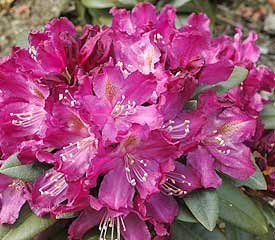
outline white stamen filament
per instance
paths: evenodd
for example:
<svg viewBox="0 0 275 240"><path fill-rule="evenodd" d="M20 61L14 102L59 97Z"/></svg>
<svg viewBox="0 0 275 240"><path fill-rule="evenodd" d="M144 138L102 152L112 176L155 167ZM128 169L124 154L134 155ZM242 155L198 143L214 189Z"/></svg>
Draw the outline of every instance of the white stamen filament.
<svg viewBox="0 0 275 240"><path fill-rule="evenodd" d="M172 139L177 140L179 140L186 137L190 132L190 120L185 120L181 123L179 124L175 124L175 121L171 120L169 120L162 128L166 130L170 135Z"/></svg>
<svg viewBox="0 0 275 240"><path fill-rule="evenodd" d="M42 195L56 196L64 191L67 187L68 186L66 182L63 174L61 173L56 173L55 175L51 176L47 183L39 189L39 191L41 194Z"/></svg>
<svg viewBox="0 0 275 240"><path fill-rule="evenodd" d="M37 123L45 114L45 112L42 108L37 110L32 109L31 111L20 113L12 113L11 111L10 116L14 118L11 121L12 124L16 126L27 127L29 127L35 124L39 124Z"/></svg>
<svg viewBox="0 0 275 240"><path fill-rule="evenodd" d="M83 139L74 143L71 143L67 146L63 147L63 150L59 157L61 157L63 161L68 161L75 162L78 156L89 148L93 148L95 151L96 153L98 146L98 141L96 138L92 137L88 137L88 138Z"/></svg>
<svg viewBox="0 0 275 240"><path fill-rule="evenodd" d="M107 240L107 236L109 228L110 228L111 237L110 240L121 240L121 235L120 231L126 231L126 227L122 216L114 217L109 216L106 212L103 216L99 225L100 235L99 239L102 240ZM116 235L116 238L114 238L115 236ZM122 230L121 228L122 225ZM116 234L115 233L116 230Z"/></svg>
<svg viewBox="0 0 275 240"><path fill-rule="evenodd" d="M128 100L127 103L124 103L126 97L123 95L121 96L122 100L118 101L114 107L111 113L111 114L114 118L119 117L127 117L129 115L135 114L137 110L136 109L136 103L137 102Z"/></svg>
<svg viewBox="0 0 275 240"><path fill-rule="evenodd" d="M59 94L59 101L61 101L65 104L67 104L72 107L76 106L78 104L77 100L75 100L73 96L67 88L64 92L64 94L62 93Z"/></svg>
<svg viewBox="0 0 275 240"><path fill-rule="evenodd" d="M133 186L135 186L137 182L137 180L142 183L146 181L148 176L148 174L145 170L145 169L147 166L147 164L144 160L135 158L134 156L130 154L126 154L124 159L125 161L125 169L126 177L129 183Z"/></svg>
<svg viewBox="0 0 275 240"><path fill-rule="evenodd" d="M171 172L167 174L165 183L162 186L162 192L168 195L179 196L181 196L187 194L187 191L183 190L181 184L185 184L188 186L186 187L191 187L192 184L186 180L186 176L185 175L173 172Z"/></svg>

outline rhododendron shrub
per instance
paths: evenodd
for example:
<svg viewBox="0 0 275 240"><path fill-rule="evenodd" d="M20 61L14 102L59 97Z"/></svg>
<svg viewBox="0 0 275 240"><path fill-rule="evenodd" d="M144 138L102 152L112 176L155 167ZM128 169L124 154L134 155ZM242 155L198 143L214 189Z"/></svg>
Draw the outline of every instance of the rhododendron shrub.
<svg viewBox="0 0 275 240"><path fill-rule="evenodd" d="M0 223L5 225L16 223L22 207L28 205L34 219L41 217L39 226L43 231L58 219L68 230L68 239L84 239L85 234L94 234L99 239L150 240L171 239L178 234L177 226L178 222L198 221L209 230L213 230L218 219L237 225L239 221L223 213L219 214L219 203L227 199L229 205L238 204L224 196L224 191L229 191L229 195L239 194L245 203L253 234L263 234L267 232L267 226L262 213L243 191L247 188L261 190L266 189L264 177L252 157L257 149L257 161L267 177L269 191L275 191L274 150L274 132L266 133L260 114L269 101L261 92L272 92L275 85L274 72L265 67L256 65L261 53L256 45L257 35L251 32L247 38L242 38L242 30L238 28L234 37L225 36L211 37L208 17L203 13L191 14L185 25L177 29L175 25L175 9L168 5L158 13L153 5L144 2L135 6L132 11L112 7L110 12L113 16L111 26L85 25L82 32L77 32L73 24L66 18L55 19L48 23L43 31L32 31L29 36L29 49L14 47L10 55L0 60L0 149L2 166L0 170ZM14 231L7 232L6 239L22 239ZM57 224L39 235L37 239L54 239L45 237ZM249 232L249 223L242 223L239 227ZM236 183L244 188L239 192ZM265 156L259 160L260 152ZM205 221L204 210L209 222ZM170 227L177 218L177 223Z"/></svg>

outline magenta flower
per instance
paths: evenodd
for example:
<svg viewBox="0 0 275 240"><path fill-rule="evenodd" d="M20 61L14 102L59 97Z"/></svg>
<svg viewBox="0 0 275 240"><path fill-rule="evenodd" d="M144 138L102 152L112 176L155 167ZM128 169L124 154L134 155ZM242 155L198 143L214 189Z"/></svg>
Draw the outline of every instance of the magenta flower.
<svg viewBox="0 0 275 240"><path fill-rule="evenodd" d="M13 224L18 217L21 207L27 202L35 215L57 217L66 214L79 215L76 219L63 221L69 224L69 239L82 239L90 229L98 228L100 239L150 240L163 240L171 238L171 225L175 220L179 210L177 198L181 198L197 189L219 187L222 181L216 170L236 179L245 180L254 173L255 167L251 159L251 149L268 154L264 157L260 154L256 158L268 180L270 190L274 190L274 173L273 134L265 135L259 114L268 100L263 97L262 91L272 92L275 85L274 72L263 66L258 67L259 50L255 43L257 35L252 33L243 41L240 28L233 38L226 36L212 38L210 32L210 20L204 13L191 14L182 28L175 28L176 10L170 5L165 6L160 12L150 3L139 3L131 10L112 8L110 12L113 16L111 26L85 25L82 33L77 33L73 24L66 18L55 19L46 25L44 31L29 33L29 49L14 47L11 55L0 60L0 154L2 163L15 152L23 168L29 168L31 164L48 169L30 183L0 174L0 223ZM222 95L218 95L213 91L202 91L207 87L226 81L236 66L246 68L248 72L246 79L240 84Z"/></svg>
<svg viewBox="0 0 275 240"><path fill-rule="evenodd" d="M105 67L102 74L97 75L93 82L93 85L96 96L85 96L83 99L83 103L91 115L92 121L102 129L102 133L103 141L117 142L116 138L130 129L133 124L147 125L152 130L158 128L161 124L161 115L159 114L155 105L147 106L141 106L149 100L156 86L155 79L150 75L143 75L138 72L131 73L125 80L122 73L117 67Z"/></svg>

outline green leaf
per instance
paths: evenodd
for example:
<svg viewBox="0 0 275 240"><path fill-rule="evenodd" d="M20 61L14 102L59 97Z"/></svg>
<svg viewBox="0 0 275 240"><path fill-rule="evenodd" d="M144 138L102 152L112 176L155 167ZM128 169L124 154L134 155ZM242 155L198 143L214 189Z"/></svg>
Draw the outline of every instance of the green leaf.
<svg viewBox="0 0 275 240"><path fill-rule="evenodd" d="M0 239L1 239L9 232L10 228L10 226L6 224L1 224L0 227Z"/></svg>
<svg viewBox="0 0 275 240"><path fill-rule="evenodd" d="M45 218L40 218L33 214L31 214L22 222L12 227L3 238L0 239L5 240L29 240L36 236L38 234L46 229L55 223L56 221L55 219Z"/></svg>
<svg viewBox="0 0 275 240"><path fill-rule="evenodd" d="M216 229L215 228L212 232L208 231L203 227L199 224L193 224L176 221L173 225L173 233L172 240L226 240L225 236L224 236L220 230Z"/></svg>
<svg viewBox="0 0 275 240"><path fill-rule="evenodd" d="M237 66L235 66L228 80L227 80L223 82L219 83L212 87L212 90L215 90L219 96L220 95L226 93L231 89L239 85L240 85L240 83L246 79L248 72L249 71L245 68Z"/></svg>
<svg viewBox="0 0 275 240"><path fill-rule="evenodd" d="M5 161L4 162L1 167L0 169L4 169L17 166L21 165L21 162L18 160L17 155L18 154L14 154L11 156Z"/></svg>
<svg viewBox="0 0 275 240"><path fill-rule="evenodd" d="M176 28L180 28L186 23L188 16L183 14L177 14L176 20L175 22Z"/></svg>
<svg viewBox="0 0 275 240"><path fill-rule="evenodd" d="M271 102L273 103L266 104L264 107L263 111L261 113L261 117L262 121L264 124L265 129L275 129L275 103Z"/></svg>
<svg viewBox="0 0 275 240"><path fill-rule="evenodd" d="M184 222L195 223L199 222L197 220L187 208L185 205L186 204L180 204L180 208L179 213L177 217L177 220Z"/></svg>
<svg viewBox="0 0 275 240"><path fill-rule="evenodd" d="M89 14L91 15L93 19L93 23L95 24L102 25L110 25L112 20L112 16L109 14L108 10L102 9L88 9Z"/></svg>
<svg viewBox="0 0 275 240"><path fill-rule="evenodd" d="M258 199L253 199L254 201L257 205L262 210L263 214L265 217L268 223L275 229L275 208L266 202L259 199L257 200Z"/></svg>
<svg viewBox="0 0 275 240"><path fill-rule="evenodd" d="M251 158L254 163L254 164L256 168L256 172L246 180L245 181L235 180L235 185L238 186L246 186L252 189L257 190L267 190L267 186L266 181L261 170L259 168L255 162L255 159L253 155L251 153Z"/></svg>
<svg viewBox="0 0 275 240"><path fill-rule="evenodd" d="M136 0L82 0L82 4L86 7L88 8L99 9L105 9L110 8L115 6L120 7L132 7L139 2Z"/></svg>
<svg viewBox="0 0 275 240"><path fill-rule="evenodd" d="M44 172L44 168L41 167L35 164L29 164L25 165L13 166L7 168L1 169L0 168L0 173L4 174L13 178L15 178L23 180L29 182L34 181L38 175L42 174Z"/></svg>
<svg viewBox="0 0 275 240"><path fill-rule="evenodd" d="M175 7L178 8L183 6L187 3L191 1L192 0L173 0L169 3L171 4Z"/></svg>
<svg viewBox="0 0 275 240"><path fill-rule="evenodd" d="M221 187L217 189L217 192L219 197L219 201L220 217L226 221L244 230L253 234L259 235L264 234L268 232L268 230L265 219L263 215L259 209L249 197L247 196L237 188L229 181L227 179L223 179L223 183Z"/></svg>
<svg viewBox="0 0 275 240"><path fill-rule="evenodd" d="M228 223L226 223L225 233L226 237L227 240L250 240L254 239L254 237L253 235L238 228Z"/></svg>
<svg viewBox="0 0 275 240"><path fill-rule="evenodd" d="M184 199L184 200L186 204L192 213L201 224L207 229L211 231L215 228L218 217L219 208L218 197L215 191L209 190L199 190L187 195Z"/></svg>
<svg viewBox="0 0 275 240"><path fill-rule="evenodd" d="M245 80L248 73L248 70L242 67L236 66L235 66L228 80L224 81L214 85L204 85L197 87L193 95L193 97L197 95L201 92L209 90L213 90L219 95L226 93L231 89L237 86L243 81Z"/></svg>
<svg viewBox="0 0 275 240"><path fill-rule="evenodd" d="M118 3L118 1L116 0L103 0L105 1L101 0L82 0L82 3L85 7L90 8L100 9L105 8L110 8L117 5Z"/></svg>
<svg viewBox="0 0 275 240"><path fill-rule="evenodd" d="M57 215L56 214L56 219L69 219L77 217L79 214L79 212L71 212L69 213L65 213Z"/></svg>
<svg viewBox="0 0 275 240"><path fill-rule="evenodd" d="M264 129L270 130L274 130L275 128L275 116L273 117L262 116L261 118L264 125Z"/></svg>

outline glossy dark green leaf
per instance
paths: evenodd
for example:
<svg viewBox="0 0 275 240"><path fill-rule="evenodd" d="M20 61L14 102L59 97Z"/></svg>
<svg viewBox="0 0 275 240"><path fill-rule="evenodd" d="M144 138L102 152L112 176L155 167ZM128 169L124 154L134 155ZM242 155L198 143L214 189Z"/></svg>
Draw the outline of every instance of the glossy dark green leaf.
<svg viewBox="0 0 275 240"><path fill-rule="evenodd" d="M233 70L233 71L228 79L229 80L224 81L214 85L205 85L198 87L195 91L193 95L194 96L198 95L198 93L209 90L214 90L219 95L226 93L231 89L237 86L243 81L245 80L248 73L248 70L245 68L237 66L235 66Z"/></svg>
<svg viewBox="0 0 275 240"><path fill-rule="evenodd" d="M226 237L227 240L252 240L254 239L254 235L253 235L238 228L233 225L226 223L225 233Z"/></svg>
<svg viewBox="0 0 275 240"><path fill-rule="evenodd" d="M272 206L266 202L265 202L262 200L254 198L253 201L254 199L254 201L261 210L267 221L275 230L275 207Z"/></svg>
<svg viewBox="0 0 275 240"><path fill-rule="evenodd" d="M204 227L210 231L211 231L215 228L217 219L218 219L219 208L218 197L215 191L209 190L197 190L187 195L184 199L185 202L188 207L192 213L196 218Z"/></svg>
<svg viewBox="0 0 275 240"><path fill-rule="evenodd" d="M275 129L275 103L270 103L265 105L263 111L261 113L261 117L262 121L264 124L265 129Z"/></svg>
<svg viewBox="0 0 275 240"><path fill-rule="evenodd" d="M180 204L180 208L179 213L177 217L177 220L184 222L195 223L199 222L197 220L188 209L185 205L186 204Z"/></svg>
<svg viewBox="0 0 275 240"><path fill-rule="evenodd" d="M230 223L244 230L253 234L259 235L267 233L268 231L267 225L264 217L262 213L252 200L246 195L237 188L229 181L227 179L223 179L223 183L221 187L217 189L217 191L219 198L219 207L220 211L219 212L220 218L224 219L225 221Z"/></svg>
<svg viewBox="0 0 275 240"><path fill-rule="evenodd" d="M254 164L256 168L256 172L246 180L244 181L242 181L236 180L235 183L236 186L246 186L252 189L257 190L266 190L267 188L267 184L262 172L259 168L255 162L254 156L252 155L251 154L251 158L254 163Z"/></svg>
<svg viewBox="0 0 275 240"><path fill-rule="evenodd" d="M13 166L7 168L1 169L0 168L0 173L4 174L13 178L15 178L23 180L29 182L34 181L38 175L42 174L44 172L44 168L41 167L35 164L29 164L25 165Z"/></svg>
<svg viewBox="0 0 275 240"><path fill-rule="evenodd" d="M6 234L2 239L3 240L29 240L36 236L38 234L46 229L55 223L57 221L54 219L46 218L42 218L38 217L32 213L23 221L23 222L12 227Z"/></svg>
<svg viewBox="0 0 275 240"><path fill-rule="evenodd" d="M212 232L207 230L199 224L184 223L182 222L176 221L173 225L172 229L173 233L172 240L226 240L225 236L222 233L222 232L215 228Z"/></svg>

